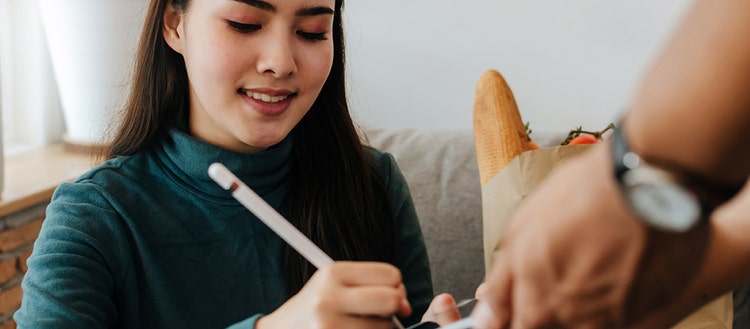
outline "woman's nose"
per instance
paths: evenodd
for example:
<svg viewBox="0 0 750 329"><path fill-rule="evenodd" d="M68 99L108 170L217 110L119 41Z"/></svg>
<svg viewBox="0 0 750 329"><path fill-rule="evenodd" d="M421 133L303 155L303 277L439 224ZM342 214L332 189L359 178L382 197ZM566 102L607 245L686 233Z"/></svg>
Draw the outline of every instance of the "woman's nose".
<svg viewBox="0 0 750 329"><path fill-rule="evenodd" d="M277 37L271 37L269 41L259 46L259 50L260 54L258 62L258 72L264 75L271 75L276 78L281 78L292 75L297 71L297 67L295 57L295 52L293 46L293 41L286 37Z"/></svg>

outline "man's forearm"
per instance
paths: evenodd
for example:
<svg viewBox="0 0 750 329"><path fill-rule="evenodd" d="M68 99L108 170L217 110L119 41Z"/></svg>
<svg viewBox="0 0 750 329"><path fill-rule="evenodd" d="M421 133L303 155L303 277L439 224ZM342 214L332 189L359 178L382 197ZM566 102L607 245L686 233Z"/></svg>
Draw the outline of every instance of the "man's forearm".
<svg viewBox="0 0 750 329"><path fill-rule="evenodd" d="M686 17L672 40L657 59L643 81L627 115L626 126L632 147L647 160L671 162L679 164L690 170L715 180L727 182L736 182L747 177L750 170L750 86L750 42L746 41L750 33L750 0L698 0Z"/></svg>

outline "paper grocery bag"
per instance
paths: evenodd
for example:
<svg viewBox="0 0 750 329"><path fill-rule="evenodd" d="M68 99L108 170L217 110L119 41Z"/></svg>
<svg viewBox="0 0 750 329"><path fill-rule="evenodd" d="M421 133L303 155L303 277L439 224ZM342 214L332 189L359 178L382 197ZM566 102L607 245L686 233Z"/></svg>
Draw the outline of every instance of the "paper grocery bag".
<svg viewBox="0 0 750 329"><path fill-rule="evenodd" d="M502 169L482 187L483 229L483 233L485 256L485 268L488 269L495 253L496 247L505 231L510 216L520 203L550 171L556 165L562 161L580 154L589 149L593 145L568 145L540 149L523 152Z"/></svg>
<svg viewBox="0 0 750 329"><path fill-rule="evenodd" d="M485 267L488 271L495 255L500 241L505 232L509 219L513 212L519 205L546 176L555 166L564 161L581 154L590 149L592 145L570 145L545 148L523 152L502 169L482 187L483 229ZM733 301L731 292L720 297L691 314L676 325L671 329L731 329L733 320Z"/></svg>
<svg viewBox="0 0 750 329"><path fill-rule="evenodd" d="M731 329L733 324L733 297L731 292L718 298L689 315L676 325L671 328L673 329Z"/></svg>

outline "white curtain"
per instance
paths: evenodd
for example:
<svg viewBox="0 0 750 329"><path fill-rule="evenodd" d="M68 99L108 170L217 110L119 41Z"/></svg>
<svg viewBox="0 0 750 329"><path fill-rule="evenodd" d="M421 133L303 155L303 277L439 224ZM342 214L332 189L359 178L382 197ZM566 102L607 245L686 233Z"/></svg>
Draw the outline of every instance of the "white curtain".
<svg viewBox="0 0 750 329"><path fill-rule="evenodd" d="M2 121L6 155L37 147L60 140L65 128L64 121L60 108L60 102L41 23L38 6L36 0L0 0L0 63L0 72L3 116Z"/></svg>
<svg viewBox="0 0 750 329"><path fill-rule="evenodd" d="M3 48L4 33L5 29L4 25L6 14L6 8L5 2L0 2L0 169L3 169L2 165L3 161L3 144L2 140L3 134L3 121L5 115L3 110L5 107L3 96L3 76L4 78L2 67L3 69L3 61L4 55L2 50ZM2 177L2 170L0 170L0 177ZM0 179L0 183L3 181ZM1 183L0 187L2 187Z"/></svg>
<svg viewBox="0 0 750 329"><path fill-rule="evenodd" d="M4 38L4 31L5 29L2 23L0 23L0 198L2 197L2 193L4 190L4 159L3 136L3 125L4 113L3 84L3 69L2 71L4 57L2 53L2 46ZM5 22L5 14L6 10L4 1L0 5L0 22Z"/></svg>

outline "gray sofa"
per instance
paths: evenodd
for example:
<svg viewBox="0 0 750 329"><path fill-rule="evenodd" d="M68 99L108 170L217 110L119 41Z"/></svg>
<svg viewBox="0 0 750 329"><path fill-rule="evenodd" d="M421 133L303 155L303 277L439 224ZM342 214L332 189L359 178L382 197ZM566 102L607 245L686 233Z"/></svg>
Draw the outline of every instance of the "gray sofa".
<svg viewBox="0 0 750 329"><path fill-rule="evenodd" d="M430 259L432 275L435 293L451 293L457 300L473 297L475 288L482 282L484 274L484 265L482 237L482 224L481 191L473 137L473 132L469 129L383 129L369 128L364 130L370 145L382 151L393 154L409 185L419 217Z"/></svg>

